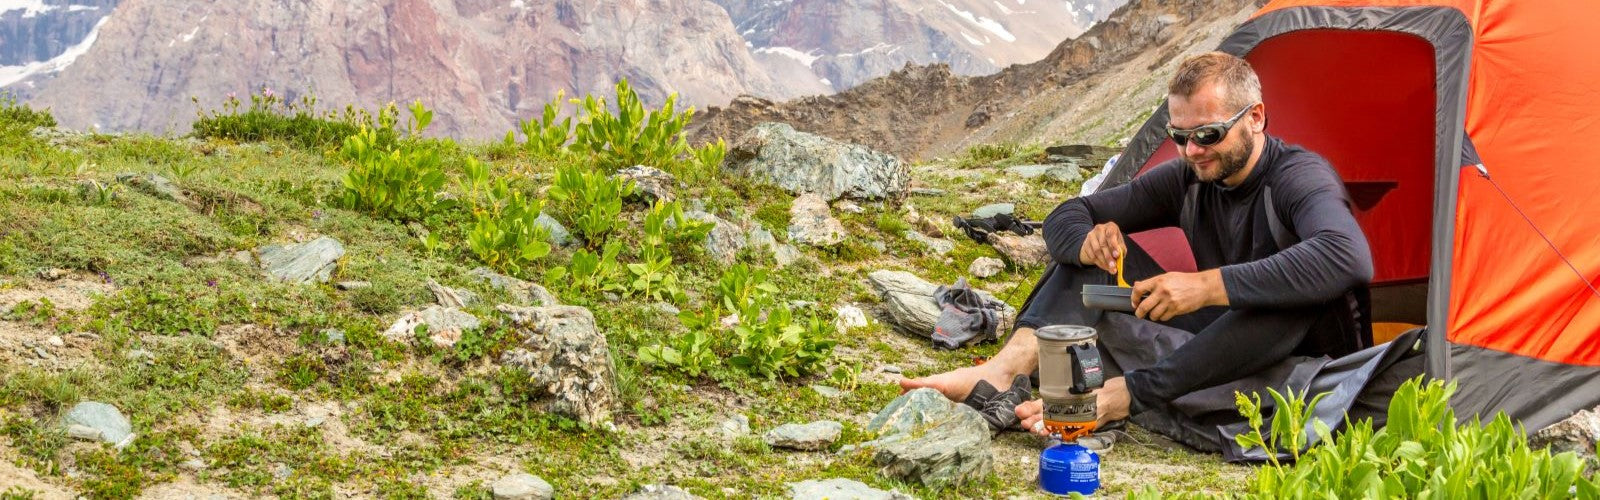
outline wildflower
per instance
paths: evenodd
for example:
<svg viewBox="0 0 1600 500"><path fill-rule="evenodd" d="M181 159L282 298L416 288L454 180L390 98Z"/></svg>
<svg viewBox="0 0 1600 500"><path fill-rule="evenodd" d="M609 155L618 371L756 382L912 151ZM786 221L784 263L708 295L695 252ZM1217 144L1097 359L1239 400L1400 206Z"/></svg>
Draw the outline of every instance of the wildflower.
<svg viewBox="0 0 1600 500"><path fill-rule="evenodd" d="M218 287L218 283L217 279L213 278L207 281L207 286L208 286L212 288L216 288Z"/></svg>

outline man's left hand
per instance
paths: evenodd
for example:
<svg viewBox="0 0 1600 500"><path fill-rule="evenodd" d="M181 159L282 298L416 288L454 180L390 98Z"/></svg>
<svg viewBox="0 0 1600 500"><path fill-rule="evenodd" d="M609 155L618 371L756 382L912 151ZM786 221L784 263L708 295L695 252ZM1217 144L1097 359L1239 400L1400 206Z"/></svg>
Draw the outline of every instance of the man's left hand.
<svg viewBox="0 0 1600 500"><path fill-rule="evenodd" d="M1227 305L1228 301L1219 270L1210 270L1196 273L1170 272L1134 283L1132 297L1136 317L1162 322L1213 305Z"/></svg>

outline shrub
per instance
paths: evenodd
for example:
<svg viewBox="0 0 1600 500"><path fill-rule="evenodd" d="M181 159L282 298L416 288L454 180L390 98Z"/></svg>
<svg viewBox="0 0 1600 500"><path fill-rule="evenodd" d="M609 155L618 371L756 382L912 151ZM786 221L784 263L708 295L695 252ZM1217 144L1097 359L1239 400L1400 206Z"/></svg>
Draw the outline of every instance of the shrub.
<svg viewBox="0 0 1600 500"><path fill-rule="evenodd" d="M543 113L540 121L524 120L520 122L520 128L527 139L522 148L526 150L542 156L550 156L562 153L571 138L571 118L567 117L558 122L556 121L559 111L557 103L561 102L564 96L564 91L558 93L554 100L543 107ZM509 131L506 140L508 144L514 142L514 133Z"/></svg>
<svg viewBox="0 0 1600 500"><path fill-rule="evenodd" d="M749 375L771 379L803 376L820 371L836 343L833 324L820 317L795 318L791 309L776 299L777 287L769 282L767 272L740 264L727 270L719 280L714 303L699 311L683 311L678 317L689 332L668 343L641 347L638 352L641 361L648 364L671 366L693 377L715 368L720 359L727 359L729 366ZM723 333L722 316L732 312L738 320L731 337Z"/></svg>
<svg viewBox="0 0 1600 500"><path fill-rule="evenodd" d="M682 113L675 113L677 94L670 95L659 110L652 111L646 110L641 100L625 78L615 85L616 113L611 113L604 98L586 96L581 102L581 109L585 114L575 127L573 148L595 153L603 167L616 168L642 164L661 167L670 171L677 162L677 156L690 150L681 133L695 114L692 108Z"/></svg>
<svg viewBox="0 0 1600 500"><path fill-rule="evenodd" d="M542 206L539 200L524 196L524 192L511 188L505 178L496 179L487 189L479 189L480 185L487 184L487 165L468 157L466 170L473 185L475 222L467 232L468 246L479 259L491 267L515 275L521 275L526 265L550 253L551 247L548 241L548 230L537 223Z"/></svg>
<svg viewBox="0 0 1600 500"><path fill-rule="evenodd" d="M1297 448L1305 443L1308 419L1319 397L1306 404L1304 395L1271 393L1278 409L1268 432L1263 434L1260 397L1236 396L1241 413L1249 419L1253 432L1237 437L1240 446L1286 450L1296 463L1287 466L1274 456L1249 484L1249 495L1270 498L1349 498L1404 497L1473 498L1540 497L1566 498L1575 492L1578 498L1596 498L1600 491L1593 479L1582 477L1583 461L1570 451L1553 455L1547 450L1531 450L1522 431L1503 413L1499 413L1485 426L1475 419L1459 425L1449 401L1457 386L1436 380L1424 384L1420 377L1404 383L1390 400L1386 427L1375 432L1370 418L1352 423L1336 437L1322 421L1310 422L1321 443L1302 453Z"/></svg>
<svg viewBox="0 0 1600 500"><path fill-rule="evenodd" d="M625 222L620 216L624 199L635 191L633 181L612 177L579 164L569 164L558 168L554 182L547 194L556 212L591 249L604 245L606 236L624 226Z"/></svg>
<svg viewBox="0 0 1600 500"><path fill-rule="evenodd" d="M438 149L414 143L402 143L386 148L378 130L364 127L356 133L346 138L340 151L341 157L351 162L351 167L343 179L343 202L349 208L364 211L375 216L402 221L416 221L425 218L435 205L437 194L444 186L446 179ZM418 102L410 107L416 122L412 129L414 134L420 134L431 119L431 113Z"/></svg>
<svg viewBox="0 0 1600 500"><path fill-rule="evenodd" d="M347 106L342 113L333 111L320 112L316 108L317 99L309 94L296 101L287 100L264 87L259 94L253 93L249 96L249 108L243 108L243 102L231 93L225 98L220 110L197 109L197 119L191 125L193 136L199 138L218 138L246 142L282 140L300 147L318 149L334 146L365 128L373 131L378 143L385 148L393 145L400 137L394 126L397 122L398 109L392 104L380 109L376 116L365 110ZM199 98L190 99L199 107Z"/></svg>
<svg viewBox="0 0 1600 500"><path fill-rule="evenodd" d="M28 132L38 127L55 127L57 123L52 114L47 110L34 110L28 105L19 103L13 94L6 92L0 94L0 127L24 132Z"/></svg>
<svg viewBox="0 0 1600 500"><path fill-rule="evenodd" d="M553 267L546 275L545 281L549 283L566 282L572 289L581 293L593 294L605 291L624 291L623 286L618 282L623 271L617 261L617 257L623 247L619 242L608 242L599 255L582 248L575 252L568 267Z"/></svg>

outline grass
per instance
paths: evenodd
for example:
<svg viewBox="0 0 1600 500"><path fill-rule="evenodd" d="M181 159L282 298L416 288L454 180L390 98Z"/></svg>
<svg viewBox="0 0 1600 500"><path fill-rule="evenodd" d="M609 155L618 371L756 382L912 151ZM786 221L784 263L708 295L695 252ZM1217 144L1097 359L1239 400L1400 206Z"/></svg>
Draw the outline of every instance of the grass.
<svg viewBox="0 0 1600 500"><path fill-rule="evenodd" d="M638 362L637 349L672 339L685 331L678 318L643 300L575 289L560 280L543 283L565 303L591 308L611 347L621 405L615 429L590 427L545 410L546 399L524 373L499 368L495 359L522 340L491 309L511 297L467 275L478 263L463 244L429 250L410 226L341 208L339 182L346 168L317 136L256 139L223 133L194 140L138 135L89 135L51 142L19 127L0 127L0 281L0 289L20 286L40 268L63 268L115 288L83 309L35 301L12 311L6 321L55 334L90 334L99 338L71 365L0 365L0 455L88 497L126 497L187 474L202 484L254 495L321 497L340 495L485 498L491 481L515 469L539 475L567 497L619 497L647 484L670 483L710 498L786 495L786 483L839 476L924 497L989 497L1032 493L1023 473L1010 472L943 491L886 478L865 454L796 453L767 448L758 435L782 423L829 419L845 421L845 436L835 447L866 440L859 423L900 392L873 370L892 363L914 376L952 369L999 350L994 343L963 351L934 351L880 323L839 334L834 356L816 376L764 380L724 367L699 378ZM780 301L808 301L829 321L833 304L877 302L864 276L875 269L907 269L933 283L952 284L976 257L998 254L946 227L956 250L936 257L901 235L910 226L895 203L863 203L864 214L837 214L853 237L771 273ZM430 305L429 279L477 293L484 302L468 309L487 323L450 350L412 347L381 337L400 311ZM266 244L305 240L318 235L333 236L347 248L333 279L368 281L371 287L345 291L329 285L289 285L264 281L255 265L232 258ZM760 226L785 240L793 195L737 179L717 179L685 187L678 195L732 222ZM924 180L955 195L914 199L920 213L937 222L996 201L1017 202L1019 211L1037 221L1060 200L989 188L1006 184L995 172L975 191L959 180L932 176ZM112 403L130 418L141 437L121 453L70 440L53 425L61 412L83 399ZM564 161L498 145L440 143L445 170L454 174L468 155L489 161L494 173L534 187L548 184L553 166ZM695 249L677 249L672 256L688 312L710 301L723 267ZM170 178L195 203L185 206L131 189L78 187L87 180L114 187L120 173L156 173ZM1010 269L973 283L1019 307L1038 269ZM1004 145L971 151L952 167L971 168L1037 160L1038 147ZM471 215L460 205L431 213L414 224L460 243ZM748 415L756 434L728 440L706 432L734 414ZM624 206L624 263L632 263L643 206ZM548 269L570 263L572 250L557 250L522 273L537 283ZM1159 480L1211 485L1216 461L1200 461L1197 470ZM336 408L338 414L316 428L306 425L308 408ZM845 396L831 400L806 387L816 384L845 388ZM739 258L755 266L769 266L769 258L748 250ZM197 473L178 467L193 457L208 465ZM345 342L327 342L324 330L343 330ZM466 196L459 185L446 185L446 196ZM1154 455L1136 460L1167 461L1183 457ZM479 476L455 480L464 469Z"/></svg>

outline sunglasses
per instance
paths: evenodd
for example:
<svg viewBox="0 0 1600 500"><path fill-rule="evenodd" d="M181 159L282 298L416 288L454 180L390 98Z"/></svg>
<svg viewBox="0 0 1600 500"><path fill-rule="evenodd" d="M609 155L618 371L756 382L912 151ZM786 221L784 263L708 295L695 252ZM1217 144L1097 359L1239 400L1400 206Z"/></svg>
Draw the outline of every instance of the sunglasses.
<svg viewBox="0 0 1600 500"><path fill-rule="evenodd" d="M1228 120L1204 125L1190 129L1174 129L1170 124L1166 126L1166 134L1181 148L1187 146L1191 141L1198 146L1205 147L1213 146L1221 142L1232 128L1255 104L1251 104L1240 110Z"/></svg>

